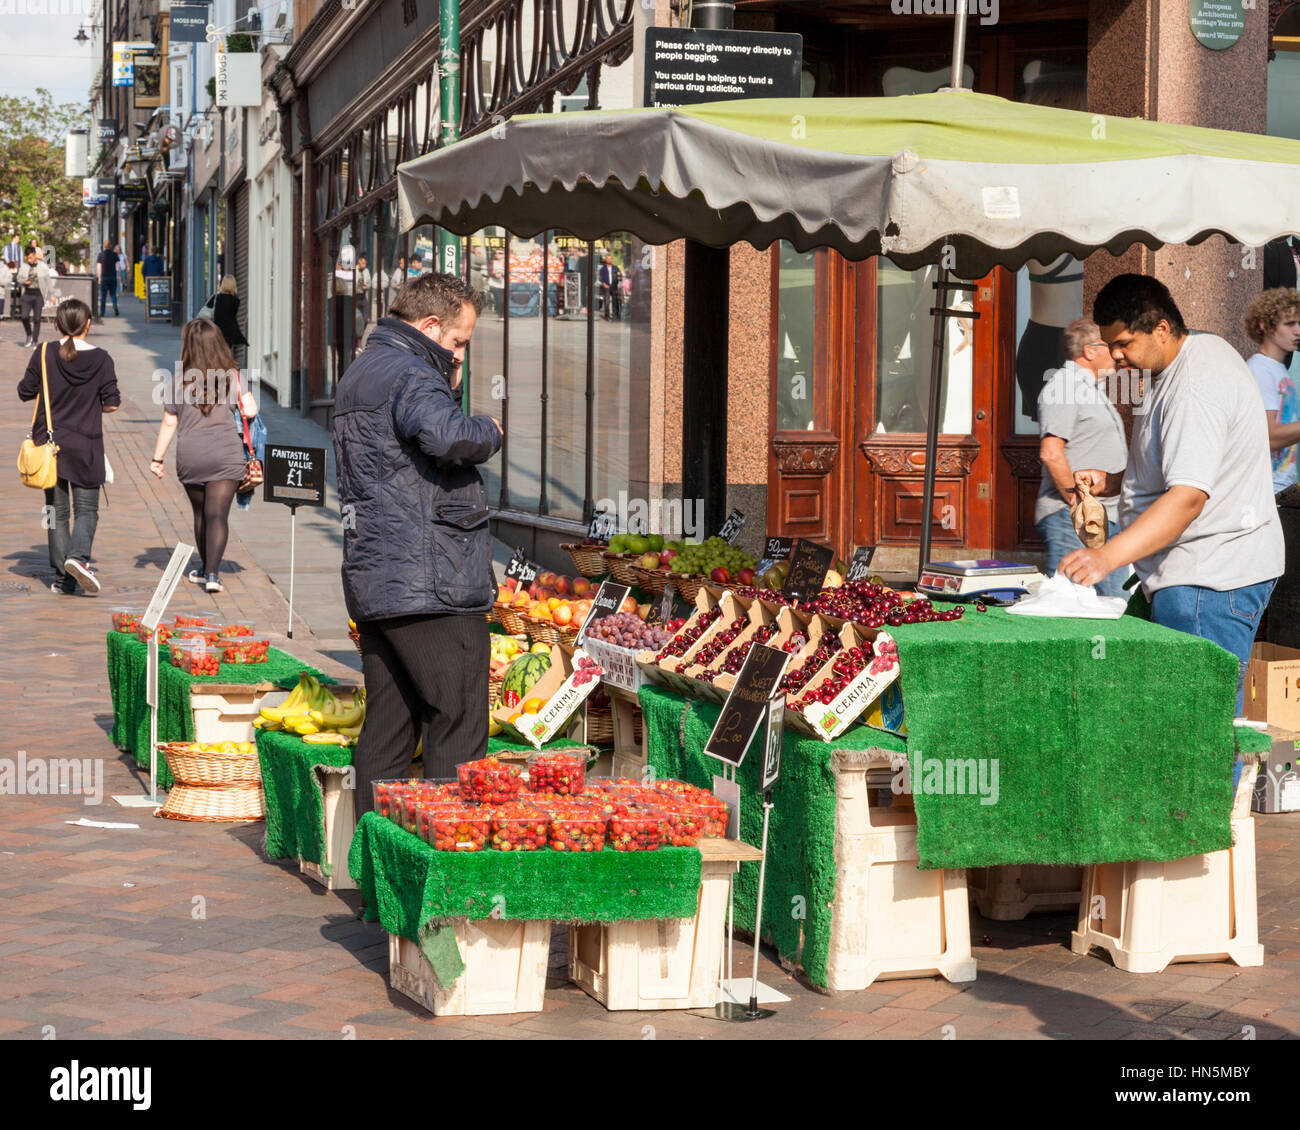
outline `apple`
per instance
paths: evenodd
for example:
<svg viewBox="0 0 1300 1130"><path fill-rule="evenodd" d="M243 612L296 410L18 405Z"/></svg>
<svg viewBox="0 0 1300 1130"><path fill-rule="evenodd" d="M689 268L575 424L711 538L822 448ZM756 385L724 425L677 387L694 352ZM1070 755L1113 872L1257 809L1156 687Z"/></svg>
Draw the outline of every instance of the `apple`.
<svg viewBox="0 0 1300 1130"><path fill-rule="evenodd" d="M750 585L754 579L754 571L750 568L744 568L737 573L736 578L737 582L742 585Z"/></svg>
<svg viewBox="0 0 1300 1130"><path fill-rule="evenodd" d="M652 551L648 551L638 559L637 564L644 569L657 569L660 564L660 555Z"/></svg>
<svg viewBox="0 0 1300 1130"><path fill-rule="evenodd" d="M573 580L572 585L572 592L575 597L582 598L589 596L592 590L592 586L591 581L584 577L580 577Z"/></svg>
<svg viewBox="0 0 1300 1130"><path fill-rule="evenodd" d="M638 605L635 599L629 593L623 600L618 611L636 614L638 611Z"/></svg>
<svg viewBox="0 0 1300 1130"><path fill-rule="evenodd" d="M567 604L559 604L552 612L552 618L554 623L561 626L569 625L572 621L573 617L572 607Z"/></svg>
<svg viewBox="0 0 1300 1130"><path fill-rule="evenodd" d="M710 578L714 583L721 584L725 584L729 582L731 578L729 571L724 566L718 566L711 571Z"/></svg>
<svg viewBox="0 0 1300 1130"><path fill-rule="evenodd" d="M676 551L669 548L665 548L658 554L660 567L668 567L673 558L678 555Z"/></svg>

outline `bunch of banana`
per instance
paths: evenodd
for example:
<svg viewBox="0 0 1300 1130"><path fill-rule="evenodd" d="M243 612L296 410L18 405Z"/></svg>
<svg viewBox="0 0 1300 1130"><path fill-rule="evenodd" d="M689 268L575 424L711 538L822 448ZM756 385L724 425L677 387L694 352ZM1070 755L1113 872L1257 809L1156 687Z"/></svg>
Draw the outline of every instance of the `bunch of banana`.
<svg viewBox="0 0 1300 1130"><path fill-rule="evenodd" d="M345 711L328 687L323 687L316 677L304 671L298 677L298 684L280 706L264 706L253 725L258 729L286 729L305 738L329 730L333 735L327 740L337 742L339 737L349 742L359 733L365 714L365 693L360 690L356 695L356 703ZM346 727L346 734L338 727Z"/></svg>
<svg viewBox="0 0 1300 1130"><path fill-rule="evenodd" d="M305 741L316 744L334 744L346 746L353 744L360 734L365 717L365 689L359 689L355 692L353 705L347 709L339 707L336 700L333 710L313 709L309 711L309 719L316 731L304 733L301 728L296 731L304 736Z"/></svg>

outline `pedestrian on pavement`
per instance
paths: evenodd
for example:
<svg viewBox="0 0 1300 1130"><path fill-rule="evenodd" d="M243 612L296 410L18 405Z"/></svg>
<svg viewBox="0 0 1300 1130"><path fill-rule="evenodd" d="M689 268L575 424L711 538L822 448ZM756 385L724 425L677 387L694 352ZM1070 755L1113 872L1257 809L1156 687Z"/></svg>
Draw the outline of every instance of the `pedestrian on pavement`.
<svg viewBox="0 0 1300 1130"><path fill-rule="evenodd" d="M6 305L13 284L14 276L7 260L0 258L0 320L4 317Z"/></svg>
<svg viewBox="0 0 1300 1130"><path fill-rule="evenodd" d="M220 330L232 354L237 347L246 346L247 342L239 326L237 318L240 300L237 291L237 282L233 275L226 275L221 282L213 303L213 321Z"/></svg>
<svg viewBox="0 0 1300 1130"><path fill-rule="evenodd" d="M176 470L192 507L195 542L202 566L189 572L186 579L213 594L224 591L218 574L229 536L229 510L244 476L246 459L239 413L252 417L258 410L250 392L243 389L233 355L218 326L207 318L196 318L183 326L180 371L168 380L164 397L164 413L149 470L161 480L165 471L164 457L174 435L177 439Z"/></svg>
<svg viewBox="0 0 1300 1130"><path fill-rule="evenodd" d="M145 253L142 263L142 274L144 278L160 276L166 273L164 261L155 249L151 251L147 245L144 249Z"/></svg>
<svg viewBox="0 0 1300 1130"><path fill-rule="evenodd" d="M1285 362L1300 343L1300 294L1293 288L1274 288L1263 292L1252 302L1245 316L1245 326L1248 336L1259 345L1259 350L1247 359L1246 363L1254 377L1263 402L1267 422L1274 492L1280 493L1297 480L1297 446L1300 442L1300 399Z"/></svg>
<svg viewBox="0 0 1300 1130"><path fill-rule="evenodd" d="M26 254L26 262L18 269L17 280L20 291L20 311L26 337L21 347L35 347L39 339L42 311L52 289L52 282L49 269L45 263L40 261L39 252L35 247L28 247Z"/></svg>
<svg viewBox="0 0 1300 1130"><path fill-rule="evenodd" d="M607 254L598 272L598 283L604 320L621 320L622 310L622 272L614 262L612 256Z"/></svg>
<svg viewBox="0 0 1300 1130"><path fill-rule="evenodd" d="M1156 623L1211 640L1235 655L1239 663L1237 710L1241 711L1244 674L1257 628L1284 565L1283 536L1274 497L1267 422L1250 369L1226 340L1208 333L1189 335L1181 314L1166 286L1152 277L1123 273L1106 284L1094 300L1093 316L1116 364L1152 374L1151 384L1137 413L1127 467L1120 475L1093 468L1075 470L1075 482L1088 482L1096 496L1120 494L1120 534L1098 549L1079 549L1064 557L1060 570L1077 583L1092 584L1125 565L1133 563Z"/></svg>
<svg viewBox="0 0 1300 1130"><path fill-rule="evenodd" d="M114 309L115 316L120 316L118 301L118 257L112 247L111 241L105 240L96 262L96 276L99 289L99 316L102 321L105 315L107 299L111 298Z"/></svg>
<svg viewBox="0 0 1300 1130"><path fill-rule="evenodd" d="M120 243L115 243L112 248L117 257L117 272L119 293L125 294L128 289L129 264L126 256L122 251Z"/></svg>
<svg viewBox="0 0 1300 1130"><path fill-rule="evenodd" d="M15 271L24 259L23 246L17 232L13 232L9 243L5 248L3 256L4 259Z"/></svg>
<svg viewBox="0 0 1300 1130"><path fill-rule="evenodd" d="M371 808L371 780L407 775L422 726L426 776L453 776L456 764L485 755L487 740L487 677L489 642L485 617L495 594L486 493L477 468L501 449L501 427L493 417L462 414L461 364L482 306L482 296L456 276L431 272L402 286L388 316L379 320L364 350L339 382L332 425L341 508L355 518L344 527L342 578L346 605L360 635L369 719L355 750L357 815Z"/></svg>
<svg viewBox="0 0 1300 1130"><path fill-rule="evenodd" d="M1097 468L1118 474L1126 466L1127 446L1123 422L1106 391L1106 375L1114 370L1109 351L1092 319L1078 319L1066 327L1062 335L1065 364L1051 375L1039 396L1040 458L1044 469L1035 508L1035 524L1046 545L1046 574L1053 577L1063 556L1083 545L1073 526L1070 509L1079 499L1072 468ZM1128 570L1122 568L1105 577L1095 586L1102 596L1121 596ZM1110 538L1119 533L1117 498L1102 499L1106 512Z"/></svg>
<svg viewBox="0 0 1300 1130"><path fill-rule="evenodd" d="M107 352L86 342L93 311L79 299L67 298L56 308L55 327L62 339L58 347L52 342L32 354L18 389L20 401L36 401L42 394L42 361L48 390L50 415L58 448L56 486L45 490L45 504L54 521L46 523L49 559L56 575L50 590L61 595L74 593L78 584L87 595L98 595L101 584L89 565L98 519L99 489L107 477L101 417L121 406L113 359ZM41 446L49 440L43 407L39 404L32 427L32 441Z"/></svg>

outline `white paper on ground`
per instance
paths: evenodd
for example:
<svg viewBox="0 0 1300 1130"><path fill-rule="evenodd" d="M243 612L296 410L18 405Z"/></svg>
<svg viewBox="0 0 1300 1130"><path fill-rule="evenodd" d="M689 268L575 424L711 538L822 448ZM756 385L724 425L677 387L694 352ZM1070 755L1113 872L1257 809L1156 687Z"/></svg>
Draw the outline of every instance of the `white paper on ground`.
<svg viewBox="0 0 1300 1130"><path fill-rule="evenodd" d="M111 464L109 461L107 454L105 454L104 464L105 468L105 482L112 485L115 481L115 475Z"/></svg>
<svg viewBox="0 0 1300 1130"><path fill-rule="evenodd" d="M1124 613L1128 602L1122 597L1101 597L1093 587L1077 584L1059 572L1045 582L1031 595L1023 597L1006 610L1013 614L1053 617L1107 619L1120 618Z"/></svg>
<svg viewBox="0 0 1300 1130"><path fill-rule="evenodd" d="M139 829L140 825L133 823L126 823L90 820L83 817L76 821L65 821L66 824L77 826L107 829Z"/></svg>

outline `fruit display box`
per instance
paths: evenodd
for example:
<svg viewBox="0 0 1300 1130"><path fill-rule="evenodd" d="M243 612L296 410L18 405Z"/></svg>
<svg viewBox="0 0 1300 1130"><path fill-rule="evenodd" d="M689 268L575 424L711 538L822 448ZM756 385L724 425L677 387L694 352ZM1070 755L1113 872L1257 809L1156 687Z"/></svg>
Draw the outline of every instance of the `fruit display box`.
<svg viewBox="0 0 1300 1130"><path fill-rule="evenodd" d="M737 605L745 609L745 623L737 633L733 621L714 636L710 644L696 651L693 662L682 670L682 674L700 685L692 689L697 696L708 698L707 690L710 680L721 672L730 653L754 639L761 629L770 627L775 629L778 610L770 607L755 599L745 599L735 595ZM732 632L736 633L729 643L722 643ZM711 673L709 679L701 679L705 672Z"/></svg>
<svg viewBox="0 0 1300 1130"><path fill-rule="evenodd" d="M807 683L798 696L787 694L786 721L794 730L829 742L838 737L872 705L900 675L895 644L888 633L863 628L848 621L839 629L843 649L830 657ZM804 694L818 691L827 678L834 679L833 698L804 706L799 704ZM850 674L844 670L844 658L856 648L862 653L865 661L860 670Z"/></svg>
<svg viewBox="0 0 1300 1130"><path fill-rule="evenodd" d="M564 725L598 684L603 673L602 667L581 667L581 660L592 658L581 648L574 649L562 645L551 648L551 666L529 691L528 698L542 698L543 706L534 716L524 716L520 721L526 731L511 723L510 719L518 712L517 707L500 706L492 712L492 717L502 725L503 730L538 749L558 734Z"/></svg>
<svg viewBox="0 0 1300 1130"><path fill-rule="evenodd" d="M756 600L751 608L751 620L757 619L775 631L763 642L768 646L781 650L788 650L791 643L795 644L791 666L806 648L815 623L815 639L819 638L825 626L817 617L785 607L777 608ZM755 623L712 665L716 675L709 681L696 679L695 694L704 700L720 704L726 700L738 677L740 668L759 632L759 624Z"/></svg>
<svg viewBox="0 0 1300 1130"><path fill-rule="evenodd" d="M697 629L706 617L712 617L705 629L690 645L681 656L667 656L661 661L656 661L656 653L644 652L636 659L649 679L685 695L693 695L695 681L685 677L683 672L693 664L695 657L735 620L748 617L750 601L743 602L730 591L725 591L717 598L702 588L696 599L696 611L688 620L678 635L688 635Z"/></svg>

